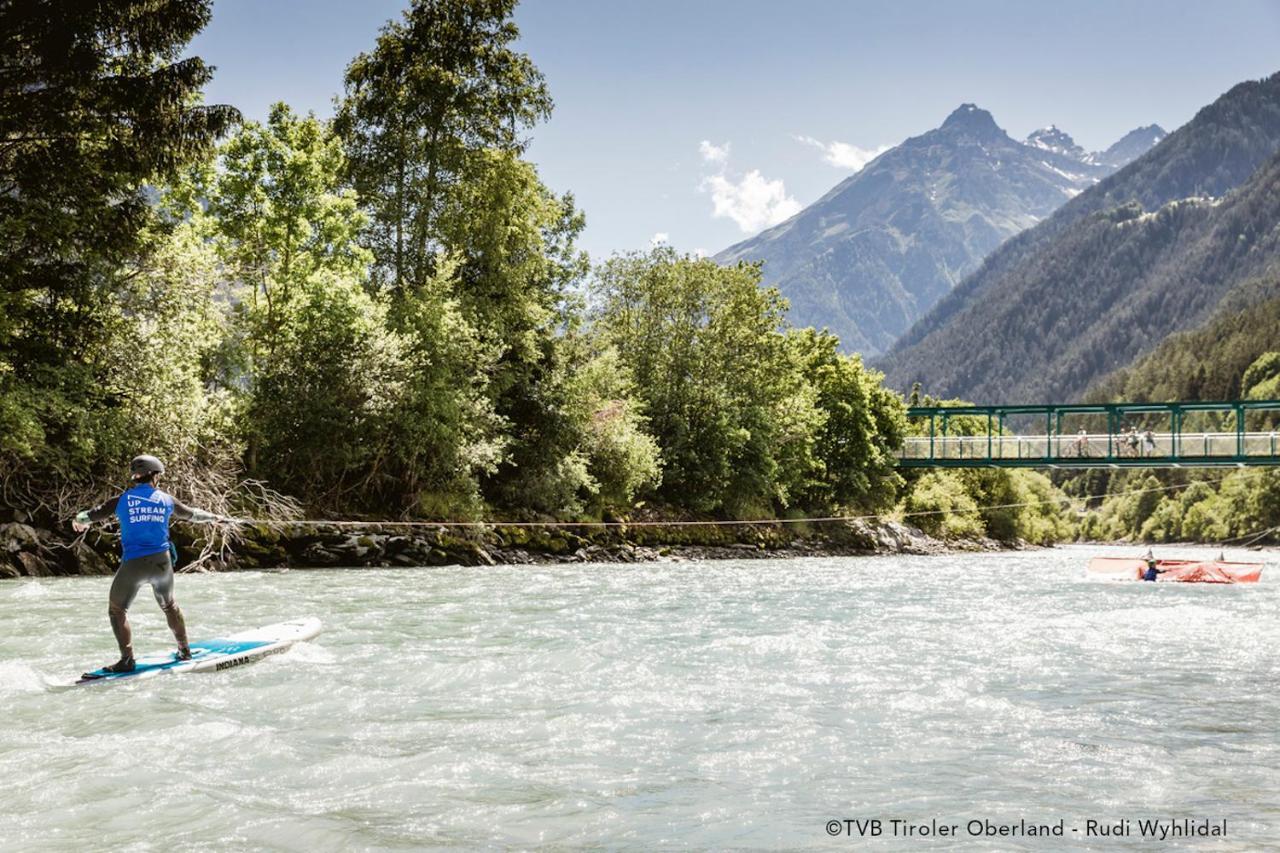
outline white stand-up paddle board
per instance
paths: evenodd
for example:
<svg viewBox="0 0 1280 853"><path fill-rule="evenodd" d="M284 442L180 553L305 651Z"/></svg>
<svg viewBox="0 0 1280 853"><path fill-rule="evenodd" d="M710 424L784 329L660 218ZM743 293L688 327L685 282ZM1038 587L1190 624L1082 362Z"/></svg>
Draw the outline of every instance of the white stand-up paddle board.
<svg viewBox="0 0 1280 853"><path fill-rule="evenodd" d="M85 673L75 684L80 685L138 679L168 672L214 672L241 665L284 651L296 643L312 639L321 632L321 622L315 618L306 618L266 626L211 640L190 643L191 660L179 661L174 651L137 658L135 671L127 673L109 673L102 669Z"/></svg>

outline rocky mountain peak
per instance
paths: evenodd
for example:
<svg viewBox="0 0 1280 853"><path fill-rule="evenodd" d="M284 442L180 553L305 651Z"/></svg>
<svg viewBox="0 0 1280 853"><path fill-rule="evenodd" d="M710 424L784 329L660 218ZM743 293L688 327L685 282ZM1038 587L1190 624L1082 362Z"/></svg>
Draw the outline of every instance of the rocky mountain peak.
<svg viewBox="0 0 1280 853"><path fill-rule="evenodd" d="M1094 155L1095 159L1101 163L1118 167L1128 163L1159 143L1169 134L1158 125L1153 124L1137 128L1131 131L1107 149Z"/></svg>
<svg viewBox="0 0 1280 853"><path fill-rule="evenodd" d="M979 138L994 136L1003 136L1004 132L999 128L991 114L971 103L966 103L961 105L950 114L939 128L944 132L949 131Z"/></svg>
<svg viewBox="0 0 1280 853"><path fill-rule="evenodd" d="M788 220L717 253L716 262L764 261L763 284L777 287L791 302L791 320L801 326L827 327L840 337L844 349L870 356L884 351L1004 240L1052 215L1062 204L1113 172L1115 167L1045 149L1051 144L1078 153L1074 140L1055 127L1041 133L1041 145L1018 143L1001 130L990 113L969 102L954 110L942 124L891 149Z"/></svg>
<svg viewBox="0 0 1280 853"><path fill-rule="evenodd" d="M1034 131L1026 138L1025 145L1049 151L1078 160L1084 161L1088 156L1084 149L1076 143L1070 135L1056 126L1052 125Z"/></svg>

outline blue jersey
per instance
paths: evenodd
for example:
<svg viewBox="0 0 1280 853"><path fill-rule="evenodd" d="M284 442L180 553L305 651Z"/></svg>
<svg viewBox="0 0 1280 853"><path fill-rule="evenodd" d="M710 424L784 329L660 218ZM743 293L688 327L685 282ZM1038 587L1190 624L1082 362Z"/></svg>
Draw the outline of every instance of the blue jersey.
<svg viewBox="0 0 1280 853"><path fill-rule="evenodd" d="M174 510L174 498L146 482L130 488L120 495L116 501L115 512L120 524L123 558L127 560L170 551L169 522Z"/></svg>

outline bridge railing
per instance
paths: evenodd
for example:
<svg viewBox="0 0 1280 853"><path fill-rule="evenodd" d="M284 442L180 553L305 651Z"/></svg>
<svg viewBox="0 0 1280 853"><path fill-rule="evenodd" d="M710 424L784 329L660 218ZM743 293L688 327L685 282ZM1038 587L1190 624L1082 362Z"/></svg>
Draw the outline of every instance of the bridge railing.
<svg viewBox="0 0 1280 853"><path fill-rule="evenodd" d="M925 406L909 408L907 415L917 432L905 440L899 454L902 466L1071 466L1075 467L1185 465L1280 465L1280 400L1250 400L1246 401L985 406Z"/></svg>
<svg viewBox="0 0 1280 853"><path fill-rule="evenodd" d="M1201 432L1180 434L1164 433L1142 436L1134 444L1128 436L1092 433L1084 435L1032 435L907 437L898 457L908 460L1041 460L1174 459L1178 457L1195 458L1234 458L1242 454L1251 457L1280 457L1280 434L1269 431L1242 434Z"/></svg>

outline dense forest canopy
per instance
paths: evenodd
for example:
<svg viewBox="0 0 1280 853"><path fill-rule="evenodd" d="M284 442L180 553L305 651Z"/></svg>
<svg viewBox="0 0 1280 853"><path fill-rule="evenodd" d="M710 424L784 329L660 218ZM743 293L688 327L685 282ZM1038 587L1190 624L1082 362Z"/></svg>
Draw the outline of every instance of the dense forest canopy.
<svg viewBox="0 0 1280 853"><path fill-rule="evenodd" d="M207 2L122 2L113 4L9 3L0 6L0 185L0 454L9 491L24 494L36 483L79 477L146 445L174 449L186 438L173 430L192 384L192 327L202 322L208 294L199 268L179 284L165 278L185 235L168 230L144 188L176 178L182 168L212 155L214 142L239 118L234 108L200 106L200 91L212 72L199 58L178 58L184 46L210 19ZM156 362L174 357L170 370Z"/></svg>
<svg viewBox="0 0 1280 853"><path fill-rule="evenodd" d="M199 104L211 69L183 52L211 14L208 0L3 6L4 90L3 311L0 323L0 448L8 504L59 514L72 502L109 488L130 456L144 450L164 456L185 487L210 505L253 513L255 499L276 490L321 513L435 519L510 517L595 518L634 512L638 504L661 513L753 518L845 507L892 510L906 495L892 458L904 430L903 401L831 337L788 325L786 301L761 285L758 266L723 267L665 249L615 257L593 267L575 243L585 221L571 195L550 190L525 156L526 133L551 113L551 94L532 59L518 50L513 0L414 0L349 67L332 122L276 104L264 122L242 121L233 108Z"/></svg>

